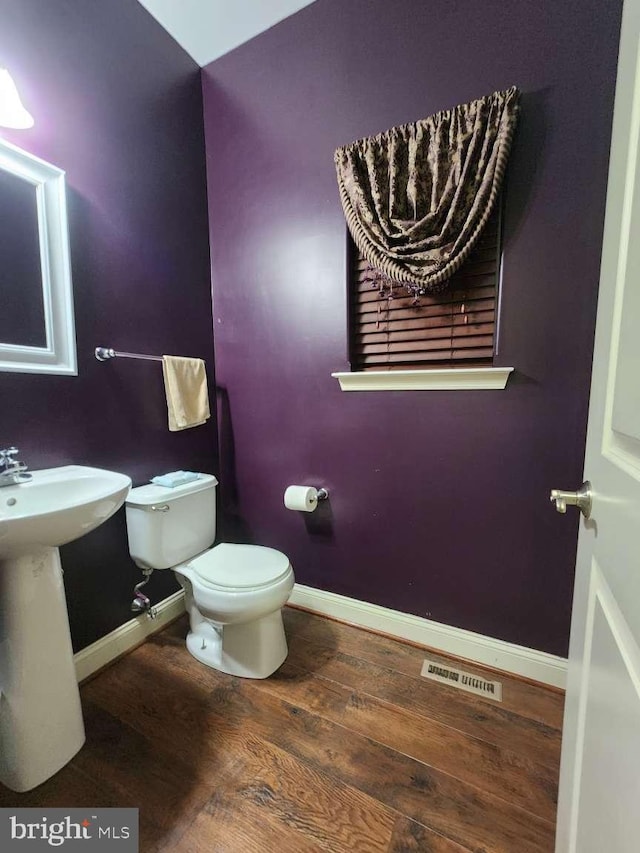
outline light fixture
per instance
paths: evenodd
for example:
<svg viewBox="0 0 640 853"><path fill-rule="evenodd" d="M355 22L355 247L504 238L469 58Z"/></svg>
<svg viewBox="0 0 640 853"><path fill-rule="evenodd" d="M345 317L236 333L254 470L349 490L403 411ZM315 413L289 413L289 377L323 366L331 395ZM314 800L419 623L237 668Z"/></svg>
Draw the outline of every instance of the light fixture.
<svg viewBox="0 0 640 853"><path fill-rule="evenodd" d="M30 113L23 106L15 84L9 72L4 68L0 67L0 126L16 129L26 129L34 126L34 120Z"/></svg>

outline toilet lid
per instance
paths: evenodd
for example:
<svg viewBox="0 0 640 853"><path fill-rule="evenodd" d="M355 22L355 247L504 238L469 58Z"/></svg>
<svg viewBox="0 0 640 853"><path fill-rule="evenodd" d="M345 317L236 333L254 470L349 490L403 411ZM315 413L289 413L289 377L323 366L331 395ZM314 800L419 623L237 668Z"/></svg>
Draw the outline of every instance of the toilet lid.
<svg viewBox="0 0 640 853"><path fill-rule="evenodd" d="M199 578L208 585L219 587L242 589L254 588L271 584L283 577L290 568L289 560L284 554L274 549L261 546L221 543L188 563Z"/></svg>

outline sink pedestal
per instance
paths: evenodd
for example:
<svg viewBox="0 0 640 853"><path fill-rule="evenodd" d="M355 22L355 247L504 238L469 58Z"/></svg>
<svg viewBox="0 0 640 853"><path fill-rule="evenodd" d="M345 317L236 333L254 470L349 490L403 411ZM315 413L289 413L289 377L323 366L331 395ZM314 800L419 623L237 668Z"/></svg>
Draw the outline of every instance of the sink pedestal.
<svg viewBox="0 0 640 853"><path fill-rule="evenodd" d="M0 560L0 782L14 791L23 792L36 787L62 768L84 744L85 735L72 648L58 547L36 549L25 555Z"/></svg>

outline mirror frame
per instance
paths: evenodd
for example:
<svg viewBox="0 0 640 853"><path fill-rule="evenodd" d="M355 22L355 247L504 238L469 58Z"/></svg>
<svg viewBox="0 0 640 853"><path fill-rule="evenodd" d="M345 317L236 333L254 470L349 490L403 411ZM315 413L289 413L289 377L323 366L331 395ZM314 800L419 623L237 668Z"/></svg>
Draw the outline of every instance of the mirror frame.
<svg viewBox="0 0 640 853"><path fill-rule="evenodd" d="M46 347L25 346L0 342L0 371L77 375L77 364L72 286L64 171L46 162L0 138L0 168L35 186L36 196L46 340Z"/></svg>

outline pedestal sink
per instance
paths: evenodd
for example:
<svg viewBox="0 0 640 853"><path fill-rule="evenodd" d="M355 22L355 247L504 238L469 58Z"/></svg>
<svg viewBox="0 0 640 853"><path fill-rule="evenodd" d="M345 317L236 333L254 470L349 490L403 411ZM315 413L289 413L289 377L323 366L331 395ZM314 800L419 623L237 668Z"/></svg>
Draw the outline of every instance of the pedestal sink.
<svg viewBox="0 0 640 853"><path fill-rule="evenodd" d="M64 766L83 745L85 736L71 643L58 546L77 539L106 521L123 503L131 485L130 478L122 474L85 466L66 466L33 472L31 481L0 488L0 782L15 791L26 791L40 784Z"/></svg>

